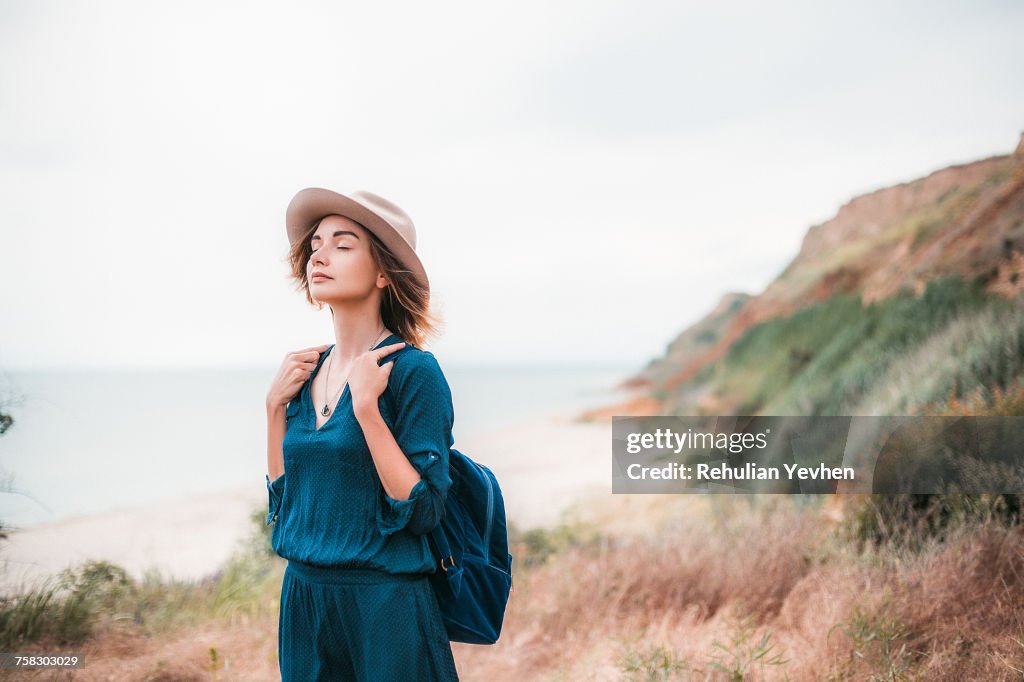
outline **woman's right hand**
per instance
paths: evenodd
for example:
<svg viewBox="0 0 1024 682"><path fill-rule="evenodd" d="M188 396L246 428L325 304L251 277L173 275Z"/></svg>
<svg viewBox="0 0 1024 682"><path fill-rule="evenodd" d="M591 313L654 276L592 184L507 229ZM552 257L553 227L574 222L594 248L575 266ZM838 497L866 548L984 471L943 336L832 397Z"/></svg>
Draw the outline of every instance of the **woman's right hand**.
<svg viewBox="0 0 1024 682"><path fill-rule="evenodd" d="M269 389L266 400L268 407L287 405L297 394L314 370L321 354L330 344L321 345L287 353Z"/></svg>

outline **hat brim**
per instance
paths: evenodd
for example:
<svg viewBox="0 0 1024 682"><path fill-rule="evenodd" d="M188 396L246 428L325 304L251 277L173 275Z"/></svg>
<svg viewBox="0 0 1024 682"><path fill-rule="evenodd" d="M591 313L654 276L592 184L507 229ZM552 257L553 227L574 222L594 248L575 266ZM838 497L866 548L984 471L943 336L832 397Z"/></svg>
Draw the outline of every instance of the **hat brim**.
<svg viewBox="0 0 1024 682"><path fill-rule="evenodd" d="M396 229L384 218L354 199L334 191L322 188L306 188L297 193L290 202L286 212L286 225L289 243L294 245L316 221L328 215L340 215L355 221L378 237L381 241L401 263L410 269L414 275L429 292L430 285L424 266L414 249Z"/></svg>

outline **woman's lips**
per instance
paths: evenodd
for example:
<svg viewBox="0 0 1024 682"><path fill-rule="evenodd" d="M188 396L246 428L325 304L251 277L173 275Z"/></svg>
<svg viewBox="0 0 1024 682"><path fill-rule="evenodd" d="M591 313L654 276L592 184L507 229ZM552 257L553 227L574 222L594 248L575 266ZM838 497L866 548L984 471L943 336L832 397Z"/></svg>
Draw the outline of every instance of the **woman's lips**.
<svg viewBox="0 0 1024 682"><path fill-rule="evenodd" d="M325 275L321 275L317 274L318 275L313 275L311 278L312 281L320 281L333 279Z"/></svg>

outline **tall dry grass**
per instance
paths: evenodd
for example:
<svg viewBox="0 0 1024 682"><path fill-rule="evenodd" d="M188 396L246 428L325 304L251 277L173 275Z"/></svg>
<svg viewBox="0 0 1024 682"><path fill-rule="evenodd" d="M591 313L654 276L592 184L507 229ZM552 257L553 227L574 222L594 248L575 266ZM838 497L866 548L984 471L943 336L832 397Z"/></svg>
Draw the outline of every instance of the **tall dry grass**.
<svg viewBox="0 0 1024 682"><path fill-rule="evenodd" d="M975 519L948 528L942 539L927 536L914 543L853 543L849 528L856 514L838 524L825 521L820 503L831 496L663 496L664 508L656 515L639 513L631 525L577 517L560 528L515 535L516 579L500 641L491 647L453 644L462 680L939 680L1020 680L1024 669L1024 529ZM280 586L280 560L267 556L265 536L261 536L213 581L188 591L119 589L106 600L92 587L86 591L98 628L75 646L86 652L90 665L73 679L226 680L276 680L276 599ZM608 508L633 496L608 496Z"/></svg>
<svg viewBox="0 0 1024 682"><path fill-rule="evenodd" d="M465 679L508 680L871 680L1020 679L1024 664L1024 581L1024 534L1020 528L981 523L953 528L944 542L921 542L915 551L900 547L870 546L856 551L833 526L823 522L817 508L785 495L743 498L679 499L679 511L652 537L612 537L567 548L517 576L501 641L493 647L454 646Z"/></svg>
<svg viewBox="0 0 1024 682"><path fill-rule="evenodd" d="M825 522L819 496L665 496L661 522L651 527L640 517L608 533L609 524L578 518L550 532L546 542L540 530L514 538L518 570L501 638L493 647L453 644L462 680L954 680L1021 680L1024 659L1024 529L978 520L948 528L943 540L924 538L915 543L852 543L846 525ZM225 570L205 595L158 627L160 606L174 602L169 593L155 602L130 590L118 596L109 610L97 599L93 611L105 624L79 645L91 664L73 679L226 680L276 680L276 598L280 585L279 562L257 546L238 559L252 564L244 570ZM135 614L123 627L111 628L107 616ZM629 496L609 496L609 507Z"/></svg>

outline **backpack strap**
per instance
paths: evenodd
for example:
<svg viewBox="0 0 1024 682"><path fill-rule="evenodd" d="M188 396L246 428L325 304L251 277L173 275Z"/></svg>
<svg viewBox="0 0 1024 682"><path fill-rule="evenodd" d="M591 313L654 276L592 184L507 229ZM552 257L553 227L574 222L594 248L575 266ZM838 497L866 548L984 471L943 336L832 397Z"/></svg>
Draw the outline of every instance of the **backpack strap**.
<svg viewBox="0 0 1024 682"><path fill-rule="evenodd" d="M450 546L443 530L439 525L436 529L427 534L428 543L435 558L439 563L440 571L445 572L455 565L455 560L452 554Z"/></svg>
<svg viewBox="0 0 1024 682"><path fill-rule="evenodd" d="M439 525L436 529L427 534L428 544L433 555L440 568L442 573L454 566L455 562L451 549L444 532ZM390 384L387 384L383 392L391 408L392 413L397 420L397 401L391 389Z"/></svg>

